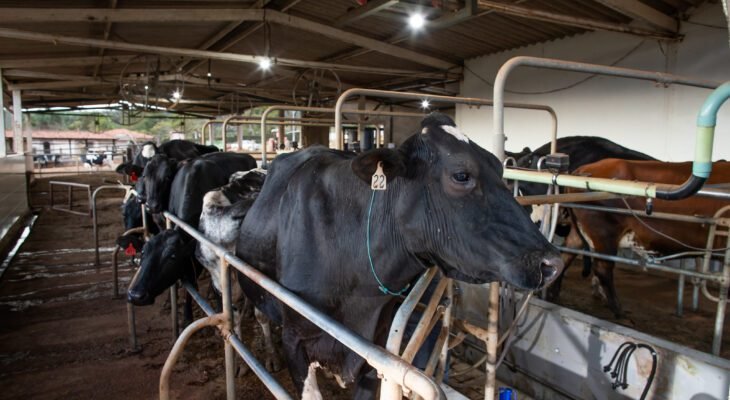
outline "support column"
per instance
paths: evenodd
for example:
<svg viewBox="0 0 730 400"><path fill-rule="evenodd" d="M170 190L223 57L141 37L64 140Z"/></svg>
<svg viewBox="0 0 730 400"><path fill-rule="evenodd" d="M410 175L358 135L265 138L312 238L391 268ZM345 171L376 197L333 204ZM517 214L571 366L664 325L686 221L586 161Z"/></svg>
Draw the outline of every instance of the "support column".
<svg viewBox="0 0 730 400"><path fill-rule="evenodd" d="M278 125L277 144L277 149L279 149L281 145L285 143L285 129L286 127L283 123ZM279 110L279 116L282 120L285 118L286 114L285 110Z"/></svg>
<svg viewBox="0 0 730 400"><path fill-rule="evenodd" d="M14 150L16 154L23 154L23 137L22 114L21 90L12 90L13 110L13 126Z"/></svg>
<svg viewBox="0 0 730 400"><path fill-rule="evenodd" d="M0 157L5 157L7 154L6 144L5 121L5 115L4 108L5 110L4 97L4 88L2 78L2 71L0 68Z"/></svg>

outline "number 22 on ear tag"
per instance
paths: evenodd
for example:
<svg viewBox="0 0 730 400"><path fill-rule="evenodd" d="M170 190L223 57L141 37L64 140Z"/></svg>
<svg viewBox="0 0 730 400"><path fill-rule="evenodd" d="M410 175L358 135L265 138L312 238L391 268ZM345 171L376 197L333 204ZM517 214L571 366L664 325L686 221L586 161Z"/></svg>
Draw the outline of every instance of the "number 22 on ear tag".
<svg viewBox="0 0 730 400"><path fill-rule="evenodd" d="M372 176L371 185L371 190L379 190L381 191L386 190L387 184L387 180L382 168L382 162L378 162L377 168L375 172Z"/></svg>

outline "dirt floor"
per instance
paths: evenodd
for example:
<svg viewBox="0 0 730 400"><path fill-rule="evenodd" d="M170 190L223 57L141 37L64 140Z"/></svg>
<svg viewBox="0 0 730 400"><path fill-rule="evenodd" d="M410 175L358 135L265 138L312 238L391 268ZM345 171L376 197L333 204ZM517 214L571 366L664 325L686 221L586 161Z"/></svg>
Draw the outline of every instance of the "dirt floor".
<svg viewBox="0 0 730 400"><path fill-rule="evenodd" d="M142 351L130 352L124 299L112 299L111 253L114 240L122 231L120 204L121 192L109 192L99 200L100 243L102 250L101 265L95 267L91 218L48 209L48 178L41 178L32 185L32 206L40 211L33 229L0 281L0 399L157 399L159 374L172 345L169 310L163 297L154 306L137 308L137 330ZM650 334L673 340L704 351L709 349L714 318L714 304L701 298L699 313L686 308L684 318L674 317L677 280L617 270L617 287L630 321L621 321ZM175 369L172 380L173 399L221 399L225 397L222 341L212 328L195 334ZM580 277L580 267L573 266L563 286L563 303L580 311L611 320L609 311L591 296L590 281ZM249 373L236 381L237 397L243 399L267 399L272 397L253 374ZM118 179L115 174L98 173L64 178L62 180L88 183L95 187ZM246 329L256 333L246 343L256 354L263 355L263 349L257 324L250 320ZM122 255L120 267L122 293L132 273L133 265ZM293 388L285 370L275 375L292 392ZM79 209L85 208L85 193L77 192L74 197ZM333 394L330 384L325 384L325 398L347 397ZM730 343L725 339L724 357L730 356ZM689 305L691 289L688 285L685 305ZM57 200L63 204L63 194Z"/></svg>
<svg viewBox="0 0 730 400"><path fill-rule="evenodd" d="M137 330L142 351L138 353L130 352L126 319L126 303L124 299L112 299L111 253L114 240L122 231L119 191L109 192L99 200L99 214L101 266L95 267L91 218L47 209L49 204L47 179L39 179L31 187L33 207L41 210L30 235L21 248L0 281L0 399L157 399L159 375L172 344L168 304L161 297L154 306L137 308ZM221 399L225 397L222 342L213 329L207 329L194 336L174 372L171 385L174 398L193 399ZM242 399L262 399L273 398L253 374L249 373L239 379L236 385L238 397ZM64 177L65 181L88 183L95 187L105 183L103 179L116 180L116 174L85 174L77 177ZM132 265L122 256L123 261L120 265L120 286L123 293L132 273ZM255 353L262 354L262 344L258 335L247 344ZM79 209L87 203L84 192L77 192L74 197ZM293 391L287 371L275 375ZM65 204L63 195L58 195L58 201ZM259 329L252 321L249 329Z"/></svg>

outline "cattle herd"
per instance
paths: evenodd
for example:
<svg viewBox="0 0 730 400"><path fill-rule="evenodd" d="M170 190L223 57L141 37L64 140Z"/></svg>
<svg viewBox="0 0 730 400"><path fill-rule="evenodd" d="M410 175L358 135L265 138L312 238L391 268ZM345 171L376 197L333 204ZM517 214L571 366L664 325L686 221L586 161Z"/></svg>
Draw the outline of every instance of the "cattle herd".
<svg viewBox="0 0 730 400"><path fill-rule="evenodd" d="M467 283L502 281L526 290L539 289L556 281L547 294L557 300L564 269L576 256L560 253L542 234L502 180L502 166L498 159L462 134L449 117L435 113L424 118L421 129L395 149L377 149L359 154L313 146L277 157L264 172L248 154L219 152L217 148L176 139L158 146L147 142L133 160L116 169L136 182L135 195L122 206L126 229L142 226L142 203L146 204L151 237L146 243L140 234L119 237L118 244L130 253L141 253L139 276L128 290L128 301L136 305L147 305L179 279L194 284L204 270L210 274L212 286L220 293L219 261L216 255L180 229L165 229L161 212L170 212L257 269L364 338L383 345L397 304L395 293L401 293L430 266L436 265L444 275ZM379 380L363 359L237 272L235 290L235 332L242 337L241 317L250 301L265 335L267 369L278 370L284 360L300 394L312 380L315 366L337 376L340 383L355 386L355 398L374 398ZM679 183L690 174L686 164L661 163L643 154L597 137L569 137L558 140L558 150L570 156L570 172L594 176ZM562 217L567 246L614 254L623 238L630 234L635 246L675 252L682 245L666 239L628 215L605 216L594 211L574 209ZM656 201L654 210L711 217L721 201L694 198L678 202ZM592 270L600 293L617 316L622 312L612 280L612 263L594 259ZM669 230L670 236L694 236L680 242L703 248L707 228L700 226L670 228L657 222L656 230ZM540 157L549 153L549 144L530 152L528 148L516 155L518 168L535 168ZM730 180L728 163L716 163L710 183ZM371 177L381 169L387 182L387 190L371 190ZM545 194L545 185L520 183L522 195ZM275 349L270 323L281 326L283 351ZM623 208L622 200L609 200L603 204ZM627 201L631 207L641 209L640 199ZM189 301L185 309L186 320L193 318Z"/></svg>

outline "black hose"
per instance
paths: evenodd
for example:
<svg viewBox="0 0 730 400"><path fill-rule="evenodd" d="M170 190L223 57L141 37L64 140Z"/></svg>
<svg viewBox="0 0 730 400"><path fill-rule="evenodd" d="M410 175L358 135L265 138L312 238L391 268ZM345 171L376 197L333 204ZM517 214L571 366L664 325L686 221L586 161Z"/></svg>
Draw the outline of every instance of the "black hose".
<svg viewBox="0 0 730 400"><path fill-rule="evenodd" d="M696 193L701 189L707 179L692 174L689 179L683 183L680 187L672 190L668 190L657 188L656 193L657 198L665 200L678 200L686 198Z"/></svg>
<svg viewBox="0 0 730 400"><path fill-rule="evenodd" d="M608 365L604 366L604 372L611 371L610 375L613 380L612 387L615 391L618 388L624 389L628 388L627 378L629 361L634 352L638 349L642 348L648 350L652 356L652 368L640 398L641 400L645 399L652 384L657 370L657 352L651 346L640 343L636 344L632 342L623 342L616 351Z"/></svg>

